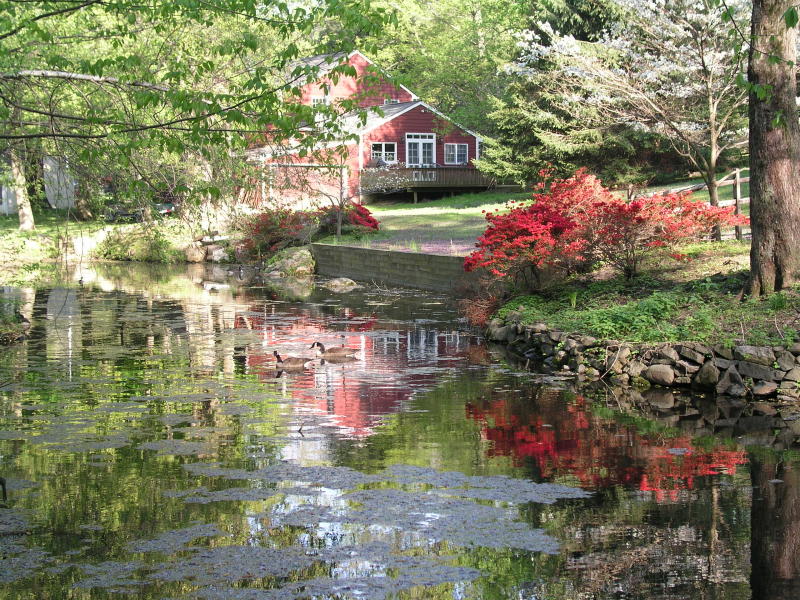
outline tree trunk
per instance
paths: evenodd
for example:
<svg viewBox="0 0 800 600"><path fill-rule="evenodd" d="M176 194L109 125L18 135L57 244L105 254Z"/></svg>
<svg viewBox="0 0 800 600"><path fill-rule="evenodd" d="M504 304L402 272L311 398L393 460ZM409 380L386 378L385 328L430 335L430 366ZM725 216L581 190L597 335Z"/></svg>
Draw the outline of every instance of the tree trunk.
<svg viewBox="0 0 800 600"><path fill-rule="evenodd" d="M93 217L90 206L91 195L93 190L87 181L83 180L78 183L75 196L75 206L77 215L79 219L84 221L91 220Z"/></svg>
<svg viewBox="0 0 800 600"><path fill-rule="evenodd" d="M752 31L753 41L749 61L749 83L772 88L768 98L760 101L751 90L749 101L751 227L752 231L751 270L748 292L753 295L768 294L792 284L800 279L800 124L797 116L795 61L796 30L785 26L783 15L794 3L790 0L755 0L753 4ZM780 61L769 60L773 56L779 57Z"/></svg>
<svg viewBox="0 0 800 600"><path fill-rule="evenodd" d="M709 202L711 206L719 206L719 190L716 178L716 166L706 174L706 183L709 196ZM714 226L712 233L712 238L717 241L721 241L721 230L719 226Z"/></svg>
<svg viewBox="0 0 800 600"><path fill-rule="evenodd" d="M24 164L17 150L12 148L10 154L12 181L12 188L15 193L19 218L19 229L22 231L31 231L35 229L34 219L28 194L24 168Z"/></svg>

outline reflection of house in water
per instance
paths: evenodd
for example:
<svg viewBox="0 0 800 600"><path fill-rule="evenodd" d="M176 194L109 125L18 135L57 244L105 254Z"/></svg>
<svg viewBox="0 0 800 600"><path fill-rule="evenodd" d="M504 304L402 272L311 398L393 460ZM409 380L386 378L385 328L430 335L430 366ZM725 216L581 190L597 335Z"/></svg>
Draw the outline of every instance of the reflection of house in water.
<svg viewBox="0 0 800 600"><path fill-rule="evenodd" d="M439 382L444 369L452 361L462 361L469 340L457 332L442 332L419 324L405 331L382 330L380 322L373 317L360 315L349 309L343 309L344 315L335 325L345 327L340 331L332 331L325 321L306 313L297 313L291 320L278 313L258 315L255 311L237 318L236 326L259 330L262 338L262 344L247 346L246 367L266 378L275 376L275 362L271 353L275 349L286 355L312 357L312 350L308 347L316 340L330 347L343 345L359 352L357 361L316 363L309 371L287 374L291 381L288 390L294 400L299 401L298 410L311 410L318 416L327 416L330 424L358 436L370 435L374 426L386 415L396 412L419 391L429 389Z"/></svg>
<svg viewBox="0 0 800 600"><path fill-rule="evenodd" d="M76 289L62 288L54 288L49 291L46 307L46 317L48 321L62 321L57 327L48 327L46 337L46 350L48 359L55 361L61 365L68 380L72 380L73 376L79 374L83 341L81 311Z"/></svg>

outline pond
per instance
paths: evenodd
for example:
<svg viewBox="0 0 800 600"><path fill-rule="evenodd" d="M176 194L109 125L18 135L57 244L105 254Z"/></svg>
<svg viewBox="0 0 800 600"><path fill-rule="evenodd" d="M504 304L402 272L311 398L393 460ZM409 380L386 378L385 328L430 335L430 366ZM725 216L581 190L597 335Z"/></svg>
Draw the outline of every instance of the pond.
<svg viewBox="0 0 800 600"><path fill-rule="evenodd" d="M795 598L800 597L800 478L794 452L739 445L737 438L708 435L703 428L632 415L597 395L576 393L567 379L524 372L465 327L447 298L415 291L368 286L340 295L318 285L263 283L246 270L204 267L147 269L130 265L97 265L73 275L70 282L49 289L12 291L33 323L28 341L0 353L0 476L5 476L9 497L0 509L0 598L382 599ZM354 359L327 358L296 369L277 370L273 354L312 358L314 341L355 351Z"/></svg>

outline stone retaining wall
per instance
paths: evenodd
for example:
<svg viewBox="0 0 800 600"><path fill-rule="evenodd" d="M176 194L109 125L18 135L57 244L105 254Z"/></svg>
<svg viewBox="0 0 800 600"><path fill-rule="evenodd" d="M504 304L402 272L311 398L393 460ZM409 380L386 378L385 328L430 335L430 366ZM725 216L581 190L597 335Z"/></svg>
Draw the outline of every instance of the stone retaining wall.
<svg viewBox="0 0 800 600"><path fill-rule="evenodd" d="M764 398L777 396L781 401L796 401L800 396L800 343L785 346L767 347L741 345L733 347L709 346L695 342L669 343L650 345L598 340L590 336L571 334L550 329L544 324L522 325L512 320L506 322L496 319L490 323L487 333L488 339L508 344L515 353L560 373L572 373L580 378L597 379L605 377L615 383L645 388L654 385L666 387L683 387L735 397L751 396Z"/></svg>
<svg viewBox="0 0 800 600"><path fill-rule="evenodd" d="M315 261L317 274L334 277L346 277L356 280L423 289L442 292L450 292L469 277L463 270L463 257L413 253L320 244L311 244Z"/></svg>

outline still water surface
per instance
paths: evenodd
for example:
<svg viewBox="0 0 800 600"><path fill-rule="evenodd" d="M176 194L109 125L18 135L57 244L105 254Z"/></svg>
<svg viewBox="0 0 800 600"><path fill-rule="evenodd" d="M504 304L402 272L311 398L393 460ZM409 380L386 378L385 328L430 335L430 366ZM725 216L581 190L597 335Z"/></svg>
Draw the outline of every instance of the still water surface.
<svg viewBox="0 0 800 600"><path fill-rule="evenodd" d="M402 598L428 599L797 598L800 482L791 455L740 447L734 441L691 437L568 391L565 383L535 377L503 362L460 323L448 299L416 291L369 288L338 295L319 287L255 285L247 274L143 269L110 265L81 273L84 284L15 292L33 322L30 339L0 355L0 472L8 481L9 499L0 512L0 598L195 598L199 599ZM313 341L358 350L357 360L316 362L306 369L277 372L272 353L311 357Z"/></svg>

